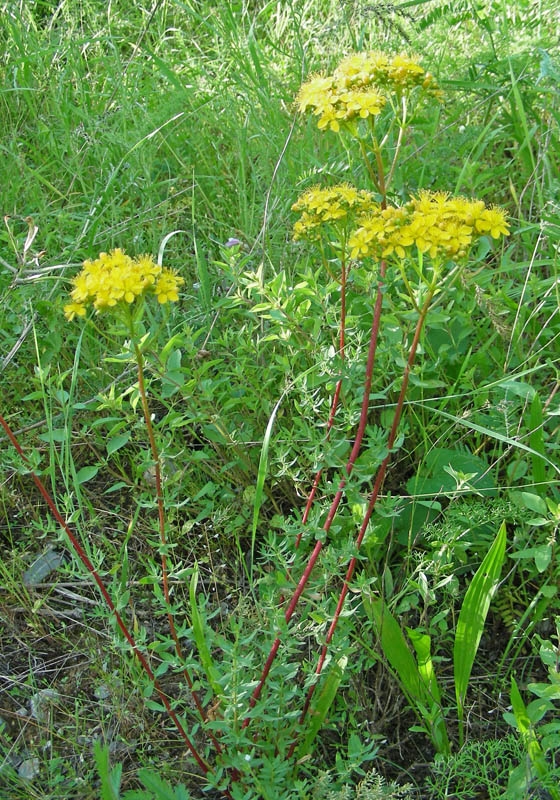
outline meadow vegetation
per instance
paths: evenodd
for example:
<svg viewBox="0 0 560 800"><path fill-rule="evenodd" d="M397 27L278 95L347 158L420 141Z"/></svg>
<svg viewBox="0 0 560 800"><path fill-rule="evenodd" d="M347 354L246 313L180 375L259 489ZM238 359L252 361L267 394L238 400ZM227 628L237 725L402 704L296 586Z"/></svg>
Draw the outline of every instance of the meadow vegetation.
<svg viewBox="0 0 560 800"><path fill-rule="evenodd" d="M0 796L7 798L151 800L200 798L335 800L560 797L560 612L557 538L560 522L560 276L560 58L554 0L371 3L168 0L116 2L0 2L1 227L0 232L0 603Z"/></svg>

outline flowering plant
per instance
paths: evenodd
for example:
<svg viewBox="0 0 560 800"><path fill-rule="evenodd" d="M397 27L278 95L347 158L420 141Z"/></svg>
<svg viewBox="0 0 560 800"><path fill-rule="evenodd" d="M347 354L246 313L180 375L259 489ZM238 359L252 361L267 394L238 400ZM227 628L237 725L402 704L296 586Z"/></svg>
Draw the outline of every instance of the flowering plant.
<svg viewBox="0 0 560 800"><path fill-rule="evenodd" d="M57 515L80 558L94 577L109 608L151 682L145 696L154 689L207 780L229 798L252 797L248 784L262 797L260 770L285 779L287 787L310 755L313 742L331 707L348 661L347 655L334 661L322 691L314 698L356 569L360 550L394 451L407 388L422 333L435 295L447 288L442 276L447 264L454 273L464 265L474 245L483 235L498 240L510 232L505 211L479 200L450 196L447 192L421 190L402 205L391 204L390 188L406 132L420 103L444 97L436 81L414 58L402 54L391 56L375 51L355 54L343 59L332 75L316 75L300 87L296 102L300 113L311 112L319 129L357 140L370 186L366 190L347 183L307 188L291 207L299 216L293 227L294 239L317 247L324 267L339 267L340 305L339 355L344 362L347 276L359 261L371 266L377 279L360 412L350 453L314 541L304 565L304 535L324 465L316 473L297 532L279 609L277 595L271 605L272 646L264 656L260 678L255 678L253 652L240 656L229 639L215 636L198 604L196 566L190 570L190 628L176 626L170 596L168 576L169 545L158 450L145 389L143 351L135 335L135 323L141 318L145 299L153 295L161 305L177 301L183 278L144 255L133 259L118 248L86 262L72 282L71 300L63 309L68 320L86 316L87 308L115 314L128 325L138 372L138 386L155 472L163 598L175 653L166 652L155 673L109 596L100 577L65 522ZM375 360L388 278L402 281L417 315L394 412L356 536L351 543L336 606L330 610L328 597L322 607L328 625L311 675L304 682L296 679L299 667L287 663L298 650L294 634L294 616L322 550L327 548L332 525L348 493L348 484L361 451L367 426ZM417 684L425 687L416 696L418 716L438 751L450 751L439 690L419 658ZM194 702L198 723L209 739L206 751L186 733L186 725L176 711L178 703L170 700L157 679L171 666L184 675ZM475 643L458 672L462 688L457 704L462 704L478 641L463 618L463 640ZM268 680L287 706L275 718L262 696ZM327 428L329 438L344 385L342 372L333 394ZM180 640L188 635L199 658L185 656ZM370 602L372 618L393 624L375 602ZM231 665L216 665L215 651L231 654ZM275 663L282 647L286 652L282 669ZM0 420L15 446L19 447L2 416ZM501 563L496 555L492 574L498 574ZM239 631L232 622L232 640L238 641ZM484 625L482 613L473 624ZM488 581L480 591L490 593ZM261 731L273 731L269 740ZM328 260L328 248L336 254ZM282 796L291 797L289 787Z"/></svg>

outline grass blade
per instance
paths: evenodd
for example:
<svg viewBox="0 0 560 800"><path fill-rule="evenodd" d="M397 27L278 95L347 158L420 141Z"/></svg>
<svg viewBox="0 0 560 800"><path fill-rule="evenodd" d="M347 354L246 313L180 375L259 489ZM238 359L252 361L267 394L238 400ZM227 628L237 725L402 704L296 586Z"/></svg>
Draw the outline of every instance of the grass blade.
<svg viewBox="0 0 560 800"><path fill-rule="evenodd" d="M534 457L539 457L552 467L560 475L560 469L556 464L541 453L517 440L511 438L484 426L479 425L467 419L453 415L434 407L426 406L422 403L412 402L411 405L420 405L439 415L471 430L475 430L490 438L495 439L511 446L525 451L529 453Z"/></svg>
<svg viewBox="0 0 560 800"><path fill-rule="evenodd" d="M466 593L458 619L453 652L455 686L459 724L460 742L463 743L463 718L465 697L473 665L492 597L496 589L505 556L506 536L505 522L503 522L494 542L476 573Z"/></svg>

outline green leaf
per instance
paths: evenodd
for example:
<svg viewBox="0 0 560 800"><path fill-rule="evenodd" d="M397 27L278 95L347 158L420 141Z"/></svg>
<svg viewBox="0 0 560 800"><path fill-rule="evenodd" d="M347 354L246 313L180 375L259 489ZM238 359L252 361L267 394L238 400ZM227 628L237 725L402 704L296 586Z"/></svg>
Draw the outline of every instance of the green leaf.
<svg viewBox="0 0 560 800"><path fill-rule="evenodd" d="M530 510L542 515L547 514L547 506L545 501L538 495L526 492L521 492L521 498L524 506Z"/></svg>
<svg viewBox="0 0 560 800"><path fill-rule="evenodd" d="M503 522L494 542L476 573L466 593L458 619L453 652L455 686L461 742L463 734L463 718L465 698L472 669L492 597L496 589L505 556L506 536L506 526Z"/></svg>
<svg viewBox="0 0 560 800"><path fill-rule="evenodd" d="M76 477L79 484L85 483L95 477L99 469L99 465L93 465L91 466L83 467L77 472Z"/></svg>
<svg viewBox="0 0 560 800"><path fill-rule="evenodd" d="M383 600L372 599L367 605L372 614L383 651L389 663L400 679L406 693L414 700L419 700L424 703L427 695L423 689L423 682L414 658L408 647L403 633L397 621L390 612Z"/></svg>
<svg viewBox="0 0 560 800"><path fill-rule="evenodd" d="M311 721L305 737L300 746L297 755L298 761L308 754L311 750L313 742L317 735L325 720L330 707L334 700L345 670L347 663L347 657L343 656L331 669L311 715Z"/></svg>
<svg viewBox="0 0 560 800"><path fill-rule="evenodd" d="M52 442L60 443L65 442L68 438L68 431L64 428L56 428L38 436L39 439L48 443L54 443Z"/></svg>
<svg viewBox="0 0 560 800"><path fill-rule="evenodd" d="M112 438L107 444L107 452L108 456L112 455L115 452L127 444L130 439L130 433L125 433Z"/></svg>
<svg viewBox="0 0 560 800"><path fill-rule="evenodd" d="M193 634L202 666L214 693L219 696L223 695L223 690L219 683L219 673L214 664L206 639L204 629L204 622L197 605L196 594L198 579L198 565L196 565L191 577L189 591L191 618L191 622L193 630Z"/></svg>
<svg viewBox="0 0 560 800"><path fill-rule="evenodd" d="M542 779L546 780L549 774L549 767L545 755L532 724L530 715L525 705L521 696L514 677L512 675L511 682L510 698L515 718L516 725L519 731L530 760L536 774ZM559 800L560 796L560 792L551 786L549 790L549 793L553 800Z"/></svg>
<svg viewBox="0 0 560 800"><path fill-rule="evenodd" d="M531 447L535 452L532 456L532 470L534 483L541 484L536 489L542 494L546 493L547 489L547 474L544 457L546 457L544 441L542 405L538 394L535 394L531 403L530 418L530 427L531 431L529 439L529 443Z"/></svg>
<svg viewBox="0 0 560 800"><path fill-rule="evenodd" d="M548 567L551 561L552 553L552 549L550 545L541 545L535 549L535 564L538 571L540 573L544 572Z"/></svg>
<svg viewBox="0 0 560 800"><path fill-rule="evenodd" d="M147 769L142 768L138 772L139 778L146 789L154 793L156 800L188 800L189 796L184 785L181 784L174 788L155 773Z"/></svg>
<svg viewBox="0 0 560 800"><path fill-rule="evenodd" d="M429 723L432 737L439 753L450 754L450 746L441 704L441 696L431 657L431 637L427 634L423 634L407 627L407 632L416 652L418 663L418 671L432 701Z"/></svg>
<svg viewBox="0 0 560 800"><path fill-rule="evenodd" d="M120 800L120 788L122 769L122 764L116 764L110 771L109 762L109 752L107 746L101 746L100 741L96 740L94 744L94 756L101 781L101 800Z"/></svg>
<svg viewBox="0 0 560 800"><path fill-rule="evenodd" d="M457 487L457 481L449 471L450 466L454 471L472 475L469 482L475 489L492 490L497 486L486 461L482 458L471 453L454 450L450 448L433 448L427 455L417 475L408 480L406 486L409 494L414 495L432 494L436 495L455 491Z"/></svg>

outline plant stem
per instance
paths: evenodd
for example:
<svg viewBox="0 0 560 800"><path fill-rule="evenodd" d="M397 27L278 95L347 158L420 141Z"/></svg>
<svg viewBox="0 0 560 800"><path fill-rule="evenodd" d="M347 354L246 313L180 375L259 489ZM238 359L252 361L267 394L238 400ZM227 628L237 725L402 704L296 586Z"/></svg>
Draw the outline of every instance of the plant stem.
<svg viewBox="0 0 560 800"><path fill-rule="evenodd" d="M154 675L145 657L139 649L135 641L114 605L98 573L67 524L56 507L50 495L37 475L31 470L29 470L32 478L55 518L65 531L76 553L94 579L108 607L114 616L117 624L149 678L153 682L154 687L174 724L198 764L205 774L211 771L209 765L203 760L190 740L179 719L173 710L166 695ZM3 427L8 437L25 463L31 465L3 416L0 413L0 423Z"/></svg>
<svg viewBox="0 0 560 800"><path fill-rule="evenodd" d="M184 661L182 650L177 633L171 607L169 590L166 549L167 545L165 526L165 514L162 488L160 460L152 425L150 412L145 389L144 374L144 363L141 350L137 342L133 340L138 370L138 378L139 390L155 471L155 481L158 509L161 550L161 561L163 592L167 610L167 616L170 630L175 646L176 654L180 660ZM203 722L207 721L206 715L187 669L183 666L183 673L200 716ZM212 733L208 730L208 734L218 753L222 753L222 748Z"/></svg>
<svg viewBox="0 0 560 800"><path fill-rule="evenodd" d="M436 287L434 282L429 288L428 293L420 314L404 371L401 387L387 444L388 453L380 465L372 491L366 512L355 545L355 551L359 550L376 503L386 472L391 456L391 450L394 444L401 416L411 369L414 361L419 340ZM328 647L335 632L357 561L357 557L353 556L349 564L334 616L321 652L315 672L318 678L323 667ZM309 689L299 722L303 722L308 711L312 696L318 681L316 680ZM292 756L295 746L295 740L289 750L288 757Z"/></svg>
<svg viewBox="0 0 560 800"><path fill-rule="evenodd" d="M364 159L368 173L372 181L374 188L378 189L382 195L382 197L385 197L385 191L381 187L381 182L376 175L372 165L369 159L364 141L362 138L358 137L358 141L360 146L361 153ZM379 174L379 178L381 179L383 174L383 170Z"/></svg>
<svg viewBox="0 0 560 800"><path fill-rule="evenodd" d="M392 180L395 169L402 144L403 139L406 128L406 122L407 110L406 97L403 95L402 102L402 117L399 123L399 132L393 160L391 166L386 182L386 186L388 187Z"/></svg>
<svg viewBox="0 0 560 800"><path fill-rule="evenodd" d="M346 472L349 477L359 453L366 426L374 362L379 330L383 296L383 285L386 269L386 262L382 261L380 267L380 272L370 339L361 412L357 433L349 459L346 465ZM284 616L287 623L290 621L301 595L304 590L313 568L321 551L323 544L322 540L317 540L306 566L293 594ZM259 698L271 667L276 657L280 644L280 638L278 634L274 641L265 664L258 684L253 692L249 702L249 707L253 708ZM347 478L342 478L339 488L333 500L323 528L326 535L329 531L344 493ZM250 717L246 717L242 725L244 729L249 725Z"/></svg>
<svg viewBox="0 0 560 800"><path fill-rule="evenodd" d="M387 189L385 179L383 162L380 148L374 135L373 140L374 149L378 174L379 191L382 197L382 207L385 207L386 201L386 193Z"/></svg>

